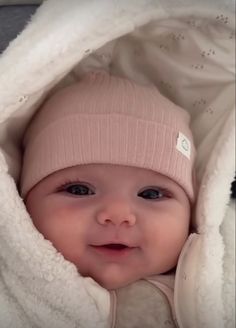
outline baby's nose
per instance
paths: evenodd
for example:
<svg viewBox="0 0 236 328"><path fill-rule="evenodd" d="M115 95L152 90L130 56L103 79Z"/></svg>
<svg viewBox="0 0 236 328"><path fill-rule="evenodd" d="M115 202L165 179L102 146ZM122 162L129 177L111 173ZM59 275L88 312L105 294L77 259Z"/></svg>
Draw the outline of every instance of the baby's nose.
<svg viewBox="0 0 236 328"><path fill-rule="evenodd" d="M125 224L129 226L133 226L136 222L136 217L134 213L133 213L128 205L122 202L110 204L102 209L102 210L98 212L97 217L97 222L102 225L106 225L111 224L118 226Z"/></svg>

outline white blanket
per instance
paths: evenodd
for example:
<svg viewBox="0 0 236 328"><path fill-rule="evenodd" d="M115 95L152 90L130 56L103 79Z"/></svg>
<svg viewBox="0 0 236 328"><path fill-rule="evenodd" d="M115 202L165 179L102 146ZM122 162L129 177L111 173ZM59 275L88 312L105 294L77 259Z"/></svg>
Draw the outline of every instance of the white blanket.
<svg viewBox="0 0 236 328"><path fill-rule="evenodd" d="M109 327L110 294L91 279L80 277L74 265L66 261L34 227L17 190L21 161L20 144L23 132L32 115L51 90L80 79L84 71L104 68L115 74L126 76L141 83L152 81L167 96L190 112L197 149L196 167L199 184L199 194L193 219L197 233L191 235L184 248L179 260L176 279L175 298L176 312L179 326L183 328L234 328L234 255L232 251L234 244L234 204L229 205L230 184L233 179L235 167L234 94L234 25L233 4L231 0L226 1L119 0L59 0L49 0L44 2L26 28L10 45L0 58L0 328L38 327L49 328L80 327L89 328Z"/></svg>

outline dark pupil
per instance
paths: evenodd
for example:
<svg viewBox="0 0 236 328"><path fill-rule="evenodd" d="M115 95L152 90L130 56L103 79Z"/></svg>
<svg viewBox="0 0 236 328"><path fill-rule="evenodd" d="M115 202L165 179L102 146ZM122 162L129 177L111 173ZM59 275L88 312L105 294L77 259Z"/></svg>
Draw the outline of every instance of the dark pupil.
<svg viewBox="0 0 236 328"><path fill-rule="evenodd" d="M138 194L138 196L146 199L157 199L161 197L162 195L160 191L153 189L147 189L142 192Z"/></svg>
<svg viewBox="0 0 236 328"><path fill-rule="evenodd" d="M72 185L67 187L66 190L68 192L72 194L79 195L87 195L91 194L91 192L89 188L87 186L81 185L77 184L79 185Z"/></svg>

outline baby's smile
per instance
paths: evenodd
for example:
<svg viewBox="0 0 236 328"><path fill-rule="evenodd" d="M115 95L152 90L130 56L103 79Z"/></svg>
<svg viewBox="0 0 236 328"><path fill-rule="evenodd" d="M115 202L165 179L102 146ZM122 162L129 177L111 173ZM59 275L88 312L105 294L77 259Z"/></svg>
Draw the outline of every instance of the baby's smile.
<svg viewBox="0 0 236 328"><path fill-rule="evenodd" d="M121 260L124 258L126 258L132 255L132 252L138 248L136 247L130 247L124 244L118 243L109 243L107 244L100 245L96 246L92 245L91 246L98 254L102 254L100 255L108 258L106 259L115 260Z"/></svg>
<svg viewBox="0 0 236 328"><path fill-rule="evenodd" d="M66 259L75 264L81 275L91 277L104 287L108 289L116 289L139 279L155 274L164 273L176 265L179 254L188 235L190 214L190 207L188 199L184 191L177 183L166 177L153 171L141 168L117 165L103 164L89 164L76 166L55 172L38 183L29 193L26 200L26 205L36 227L47 239L51 240L56 249L63 254Z"/></svg>

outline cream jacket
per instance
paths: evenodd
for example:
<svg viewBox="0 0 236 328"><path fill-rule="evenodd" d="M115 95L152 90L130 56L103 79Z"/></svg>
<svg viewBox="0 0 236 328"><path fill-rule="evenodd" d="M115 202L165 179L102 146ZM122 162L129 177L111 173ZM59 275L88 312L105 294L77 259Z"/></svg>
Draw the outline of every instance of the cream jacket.
<svg viewBox="0 0 236 328"><path fill-rule="evenodd" d="M234 17L232 0L178 0L118 0L47 0L41 5L24 30L9 46L0 57L0 328L100 328L111 327L112 298L110 293L91 279L81 277L72 263L67 262L35 228L20 196L17 187L21 165L21 139L26 126L33 114L48 94L56 89L79 80L84 72L101 68L142 83L152 82L169 98L189 111L197 149L196 171L199 184L199 193L193 219L196 232L189 237L179 259L174 285L173 305L177 323L180 328L231 328L235 327L234 316L234 204L229 202L230 184L233 179L235 170L234 73ZM127 322L135 317L131 310L130 315L123 313ZM153 299L153 303L160 311L159 300ZM144 314L140 327L147 327ZM152 287L147 283L144 292ZM118 298L124 297L121 290ZM144 297L142 305L148 300ZM144 288L142 284L135 288ZM162 314L168 313L163 309Z"/></svg>

